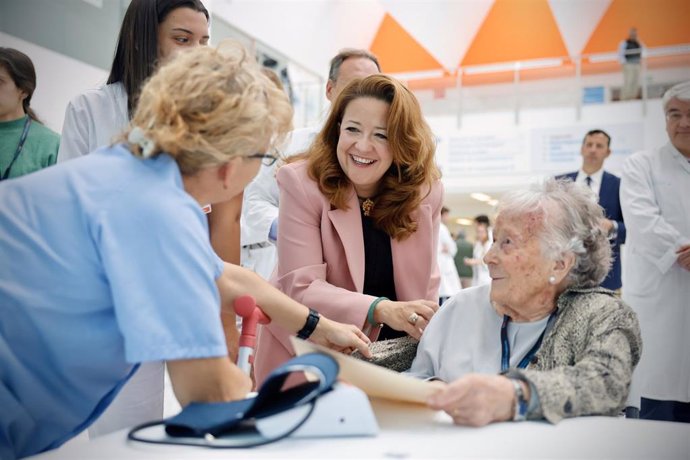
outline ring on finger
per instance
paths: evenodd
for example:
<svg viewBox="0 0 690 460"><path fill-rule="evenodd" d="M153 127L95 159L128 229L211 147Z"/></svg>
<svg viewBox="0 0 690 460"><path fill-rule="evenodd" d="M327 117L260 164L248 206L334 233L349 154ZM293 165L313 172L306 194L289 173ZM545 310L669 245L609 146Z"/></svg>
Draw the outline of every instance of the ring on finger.
<svg viewBox="0 0 690 460"><path fill-rule="evenodd" d="M418 321L419 317L419 315L415 312L413 312L408 318L408 322L414 325Z"/></svg>

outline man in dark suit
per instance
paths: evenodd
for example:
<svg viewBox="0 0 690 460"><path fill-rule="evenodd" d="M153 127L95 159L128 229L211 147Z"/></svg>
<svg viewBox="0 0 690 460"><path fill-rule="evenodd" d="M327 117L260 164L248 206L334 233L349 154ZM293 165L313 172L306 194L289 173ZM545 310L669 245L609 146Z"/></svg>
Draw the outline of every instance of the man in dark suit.
<svg viewBox="0 0 690 460"><path fill-rule="evenodd" d="M610 271L600 286L613 290L618 290L622 287L621 276L620 245L625 243L626 231L619 199L620 178L603 170L604 161L610 154L610 136L602 130L596 129L590 131L585 135L581 149L581 154L583 159L582 166L579 171L557 176L558 179L567 178L591 188L598 197L598 202L604 210L606 219L602 224L604 229L608 234L612 248L613 263Z"/></svg>

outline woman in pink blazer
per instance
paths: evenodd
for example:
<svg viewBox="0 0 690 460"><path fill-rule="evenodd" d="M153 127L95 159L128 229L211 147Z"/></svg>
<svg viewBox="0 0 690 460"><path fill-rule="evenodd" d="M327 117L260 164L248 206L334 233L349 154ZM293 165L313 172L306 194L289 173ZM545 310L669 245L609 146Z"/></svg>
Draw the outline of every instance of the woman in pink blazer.
<svg viewBox="0 0 690 460"><path fill-rule="evenodd" d="M372 340L409 335L418 339L436 310L440 280L436 257L443 192L439 173L434 161L434 139L414 95L398 81L384 75L373 75L349 84L339 95L323 128L306 154L279 169L277 179L280 190L278 245L278 264L272 280L283 292L334 320L359 326ZM254 367L257 384L261 383L272 369L293 355L286 330L272 324L262 328Z"/></svg>

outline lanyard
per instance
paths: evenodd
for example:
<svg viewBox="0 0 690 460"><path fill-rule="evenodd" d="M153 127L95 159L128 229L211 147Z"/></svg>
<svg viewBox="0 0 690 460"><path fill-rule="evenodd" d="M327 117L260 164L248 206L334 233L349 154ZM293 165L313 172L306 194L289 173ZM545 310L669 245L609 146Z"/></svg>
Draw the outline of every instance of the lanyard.
<svg viewBox="0 0 690 460"><path fill-rule="evenodd" d="M23 146L26 140L32 120L31 117L27 116L24 126L22 134L13 157L9 165L5 171L0 178L0 180L4 180L8 178L11 169L13 165L19 156L23 149Z"/></svg>
<svg viewBox="0 0 690 460"><path fill-rule="evenodd" d="M501 339L502 354L501 355L501 372L504 372L510 368L510 357L511 353L510 349L510 345L507 334L507 326L511 319L508 315L504 315L500 333ZM522 369L526 368L540 347L546 332L551 326L556 316L557 310L555 310L549 317L547 324L534 345L520 361L517 366L517 368Z"/></svg>

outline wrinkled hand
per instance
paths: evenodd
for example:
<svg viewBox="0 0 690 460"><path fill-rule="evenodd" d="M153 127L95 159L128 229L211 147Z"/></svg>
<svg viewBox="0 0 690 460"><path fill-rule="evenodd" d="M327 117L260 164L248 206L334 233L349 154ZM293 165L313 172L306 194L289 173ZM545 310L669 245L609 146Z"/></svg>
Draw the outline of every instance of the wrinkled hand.
<svg viewBox="0 0 690 460"><path fill-rule="evenodd" d="M396 301L384 300L379 303L374 312L374 318L376 322L385 324L396 330L405 332L416 339L420 339L423 332L431 319L440 306L435 302L422 299L413 301ZM416 322L412 323L409 318L414 314L418 315Z"/></svg>
<svg viewBox="0 0 690 460"><path fill-rule="evenodd" d="M368 338L360 329L353 325L345 324L333 321L321 316L316 328L309 339L314 342L343 353L350 354L357 350L367 358L371 358L372 356L368 346L371 342Z"/></svg>
<svg viewBox="0 0 690 460"><path fill-rule="evenodd" d="M443 410L451 416L456 425L483 426L493 422L505 421L512 419L515 401L515 393L513 385L508 378L500 375L468 374L447 385L444 389L431 396L427 401L428 406L436 410Z"/></svg>
<svg viewBox="0 0 690 460"><path fill-rule="evenodd" d="M676 252L678 255L677 260L680 266L686 270L690 271L690 245L684 245L679 248Z"/></svg>

